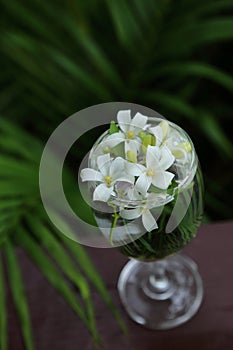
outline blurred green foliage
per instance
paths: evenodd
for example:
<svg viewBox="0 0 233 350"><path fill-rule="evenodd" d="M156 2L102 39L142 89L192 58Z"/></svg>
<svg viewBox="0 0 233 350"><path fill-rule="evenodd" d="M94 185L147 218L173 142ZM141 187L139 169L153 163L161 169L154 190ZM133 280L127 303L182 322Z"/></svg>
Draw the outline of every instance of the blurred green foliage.
<svg viewBox="0 0 233 350"><path fill-rule="evenodd" d="M46 215L41 213L41 206L38 189L38 167L41 151L44 143L59 123L75 112L91 105L112 101L132 102L148 106L178 124L189 133L195 144L203 169L206 187L206 218L211 220L228 219L232 217L231 201L232 195L232 167L233 149L231 132L233 124L232 115L233 111L232 102L233 84L232 69L233 55L231 50L233 35L233 0L83 0L53 1L29 0L0 1L1 6L0 23L0 58L1 68L0 83L1 87L0 104L0 230L14 291L14 279L21 280L20 271L12 268L17 263L11 243L16 243L15 238L6 238L20 222L23 239L16 242L33 255L32 258L54 286L66 299L83 320L93 334L97 338L88 286L85 278L93 280L93 267L84 251L78 246L75 252L80 265L84 259L89 262L85 277L78 285L87 310L88 320L59 273L53 280L54 268L44 257L44 251L33 252L37 243L54 246L54 258L66 261L65 266L70 273L69 278L76 284L77 280L63 251L57 244L60 238L46 222ZM22 287L22 307L17 310L25 327L22 331L28 350L33 347L27 313L26 300ZM29 217L39 212L39 225L52 232L49 240L39 239L33 223ZM107 303L111 305L103 285L98 278L93 282ZM1 308L2 333L5 328L5 310ZM0 304L4 305L4 291L0 295ZM2 336L2 348L6 349L6 338ZM26 235L26 230L33 233L33 238ZM84 142L83 146L91 146ZM0 275L1 286L3 281ZM16 305L18 300L15 294Z"/></svg>
<svg viewBox="0 0 233 350"><path fill-rule="evenodd" d="M231 163L233 146L231 142L233 78L231 74L233 57L231 47L233 35L233 0L146 0L90 0L86 1L78 0L47 2L38 0L12 1L1 1L1 85L0 108L1 117L22 125L44 141L60 122L76 111L94 104L111 101L120 101L133 102L153 108L188 131L196 146L206 179L206 216L214 220L229 219L231 215L230 192L232 173Z"/></svg>

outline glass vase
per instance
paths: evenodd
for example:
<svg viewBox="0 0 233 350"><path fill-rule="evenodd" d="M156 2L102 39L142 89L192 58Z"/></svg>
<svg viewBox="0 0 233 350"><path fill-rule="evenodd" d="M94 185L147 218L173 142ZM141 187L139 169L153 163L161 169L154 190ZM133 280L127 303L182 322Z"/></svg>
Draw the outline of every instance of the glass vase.
<svg viewBox="0 0 233 350"><path fill-rule="evenodd" d="M174 124L169 122L170 127L178 134L182 142L189 145L189 159L184 163L178 159L172 166L171 170L175 175L175 186L162 194L158 193L155 201L148 206L144 201L134 200L127 200L113 197L106 203L95 203L93 207L94 216L99 227L105 237L115 249L130 259L121 272L118 283L118 289L121 301L129 316L137 323L151 329L169 329L182 324L190 319L198 310L201 304L203 296L203 285L197 266L191 259L181 254L182 249L194 238L201 223L203 212L203 183L201 170L195 150L191 140L184 130ZM158 227L149 232L143 227L141 217L131 220L122 218L119 214L123 206L125 211L139 208L143 214L148 209L155 219ZM157 125L162 120L157 118L149 118L151 126ZM105 135L102 135L93 148L94 149L103 141ZM90 154L89 163L93 166L94 162L93 157L93 150Z"/></svg>

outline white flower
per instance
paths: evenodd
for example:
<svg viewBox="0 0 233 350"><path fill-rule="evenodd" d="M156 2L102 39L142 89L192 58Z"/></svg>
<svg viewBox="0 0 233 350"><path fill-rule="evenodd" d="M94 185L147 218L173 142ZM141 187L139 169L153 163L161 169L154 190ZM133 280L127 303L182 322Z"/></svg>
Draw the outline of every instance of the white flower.
<svg viewBox="0 0 233 350"><path fill-rule="evenodd" d="M100 183L95 189L93 195L93 200L95 200L107 202L112 194L114 193L114 185L118 182L122 181L131 183L132 185L134 182L134 176L126 173L125 170L125 159L118 157L113 160L111 159L110 154L105 154L97 158L97 162L98 170L96 170L89 168L82 169L80 176L81 176L82 181L95 181Z"/></svg>
<svg viewBox="0 0 233 350"><path fill-rule="evenodd" d="M136 190L134 185L129 183L123 182L117 182L115 186L115 192L117 195L117 197L115 201L113 202L119 206L126 205L133 202L133 203L136 201L141 201L145 199L145 196L143 196ZM120 201L123 200L123 202Z"/></svg>
<svg viewBox="0 0 233 350"><path fill-rule="evenodd" d="M188 141L182 142L181 138L178 132L175 131L170 128L168 122L164 119L160 124L155 127L152 127L148 130L155 136L156 140L156 146L159 146L166 145L170 150L175 157L177 159L183 161L181 162L186 162L188 155L191 151L191 146L189 142Z"/></svg>
<svg viewBox="0 0 233 350"><path fill-rule="evenodd" d="M131 175L138 176L135 186L136 190L145 196L151 184L161 189L167 189L174 175L166 170L172 165L175 159L168 148L164 146L160 148L157 146L151 146L149 145L147 149L146 156L146 166L140 164L130 163L126 163L126 168L127 172Z"/></svg>
<svg viewBox="0 0 233 350"><path fill-rule="evenodd" d="M115 145L113 141L109 140L107 139L109 138L105 138L94 148L92 150L90 154L90 157L91 167L96 168L97 166L97 160L99 156L107 154L110 154L111 158L113 158L112 155L112 150Z"/></svg>
<svg viewBox="0 0 233 350"><path fill-rule="evenodd" d="M139 136L138 136L140 132L146 128L148 117L145 116L138 112L131 120L131 110L123 110L118 112L117 117L118 124L120 131L109 136L107 140L112 142L113 147L122 142L126 143L125 144L125 154L128 150L135 151L136 155L141 145L141 140Z"/></svg>
<svg viewBox="0 0 233 350"><path fill-rule="evenodd" d="M140 206L136 208L132 209L122 209L120 212L121 217L127 220L133 220L142 217L142 221L143 225L147 231L151 231L157 228L158 228L157 222L156 221L153 215L151 214L150 209L152 209L155 205L154 200L157 200L157 196L153 193L149 193L145 202Z"/></svg>
<svg viewBox="0 0 233 350"><path fill-rule="evenodd" d="M165 141L168 137L168 135L170 131L169 125L167 121L165 120L163 120L160 124L154 127L150 127L149 129L149 133L150 132L155 136L156 140L156 146L161 146Z"/></svg>

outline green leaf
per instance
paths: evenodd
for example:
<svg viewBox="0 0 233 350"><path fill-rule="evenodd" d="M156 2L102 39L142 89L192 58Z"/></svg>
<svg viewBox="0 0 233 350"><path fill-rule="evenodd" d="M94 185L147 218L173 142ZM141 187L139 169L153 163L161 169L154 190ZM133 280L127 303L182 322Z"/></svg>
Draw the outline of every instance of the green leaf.
<svg viewBox="0 0 233 350"><path fill-rule="evenodd" d="M31 227L32 231L36 236L38 240L42 243L47 250L50 255L56 262L61 268L67 276L74 284L79 290L83 299L85 302L89 319L91 330L96 340L99 340L98 332L96 328L95 320L94 315L94 309L91 295L89 287L87 281L83 277L78 271L75 265L71 259L67 254L60 243L56 239L54 235L50 232L40 220L34 217L27 216L27 221Z"/></svg>
<svg viewBox="0 0 233 350"><path fill-rule="evenodd" d="M143 93L144 100L150 101L157 102L155 103L164 107L164 108L176 113L180 114L186 117L191 120L194 120L196 112L195 111L186 101L181 99L177 96L168 94L169 93L161 92L147 92ZM169 118L172 120L172 114Z"/></svg>
<svg viewBox="0 0 233 350"><path fill-rule="evenodd" d="M26 132L15 123L13 123L1 118L0 126L0 130L4 133L4 135L15 140L16 150L21 146L27 146L29 150L31 146L31 151L32 153L35 157L35 159L39 160L41 154L43 149L41 142L36 138L31 135L27 132ZM18 144L19 146L16 145Z"/></svg>
<svg viewBox="0 0 233 350"><path fill-rule="evenodd" d="M59 242L46 227L44 223L46 219L45 213L39 199L38 192L36 196L34 190L38 191L37 175L35 178L38 170L37 162L33 163L32 162L23 160L19 162L13 148L18 149L19 155L23 158L20 150L17 146L17 142L20 145L25 141L30 143L32 150L34 147L34 140L37 146L36 141L20 129L8 122L4 122L0 127L5 137L8 138L14 137L15 142L12 146L12 154L9 156L4 153L0 158L0 177L0 197L5 198L0 203L0 243L4 242L6 235L13 232L17 229L16 241L25 249L48 280L58 291L71 306L80 317L93 336L94 340L98 342L99 338L95 323L94 310L87 280L79 273L77 268L73 261L62 247ZM22 218L29 217L28 222L32 229L33 234L40 238L42 243L58 266L58 270L43 252L36 241L26 233L22 227ZM80 291L82 300L82 304L76 297L76 294L67 283L63 275L61 274L59 264L65 274ZM72 184L75 185L75 181L67 168L64 172L64 182L69 183L71 194L73 190ZM42 215L42 222L38 219L32 220L32 206L37 214ZM86 212L82 207L84 215L89 216L91 212ZM95 281L100 277L96 274L92 276ZM110 296L108 302L113 308ZM81 266L82 260L77 258ZM100 284L104 291L104 284ZM33 178L29 179L30 175Z"/></svg>
<svg viewBox="0 0 233 350"><path fill-rule="evenodd" d="M24 181L16 179L13 181L9 180L11 179L5 180L0 179L0 197L9 197L13 199L18 197L21 196L25 200L28 196L32 197L38 195L38 188L33 185L35 184L28 183L26 186Z"/></svg>
<svg viewBox="0 0 233 350"><path fill-rule="evenodd" d="M18 262L15 253L14 248L9 240L4 243L4 248L6 259L8 275L15 307L18 315L24 340L25 346L27 350L33 350L34 348L32 335L31 324L26 296L24 288L24 284L21 275Z"/></svg>
<svg viewBox="0 0 233 350"><path fill-rule="evenodd" d="M12 156L5 156L1 154L0 157L0 176L5 176L9 177L10 176L27 179L27 181L30 181L35 182L35 177L37 180L38 176L38 169L36 165L32 166L28 163L18 159Z"/></svg>
<svg viewBox="0 0 233 350"><path fill-rule="evenodd" d="M12 83L7 86L7 82L2 82L2 84L6 85L4 91L3 90L0 97L0 101L1 109L3 112L5 108L9 108L11 104L13 104L17 98L17 97L19 93L19 86L17 82Z"/></svg>
<svg viewBox="0 0 233 350"><path fill-rule="evenodd" d="M16 154L17 154L24 157L29 160L34 162L38 160L32 152L24 145L20 143L17 139L6 137L6 135L0 135L0 149L2 149L7 153L12 152L16 152ZM0 156L0 160L1 158L3 156Z"/></svg>
<svg viewBox="0 0 233 350"><path fill-rule="evenodd" d="M201 6L195 11L197 15L202 15L208 13L208 14L217 13L217 14L221 12L219 11L225 11L229 10L230 11L232 7L233 9L233 4L232 0L222 0L218 1L210 1L207 3L205 3L201 2Z"/></svg>
<svg viewBox="0 0 233 350"><path fill-rule="evenodd" d="M43 36L44 38L49 39L58 43L57 34L53 29L49 20L46 21L46 16L39 14L38 10L33 6L34 10L28 6L17 1L13 1L9 2L5 2L4 5L6 8L9 15L20 24L27 27L33 34L38 34ZM33 0L31 5L36 4ZM55 10L58 12L58 9ZM40 9L42 8L40 5Z"/></svg>
<svg viewBox="0 0 233 350"><path fill-rule="evenodd" d="M0 211L5 210L9 210L18 208L22 203L20 199L16 200L18 199L7 199L9 200L0 201Z"/></svg>
<svg viewBox="0 0 233 350"><path fill-rule="evenodd" d="M58 235L65 244L69 250L75 258L79 266L83 271L98 291L103 299L106 303L118 322L124 332L127 333L127 329L125 324L115 305L114 305L102 279L99 274L94 265L91 261L84 248L78 243L73 241L62 234L56 229Z"/></svg>
<svg viewBox="0 0 233 350"><path fill-rule="evenodd" d="M78 41L84 50L87 55L87 59L101 72L103 76L107 77L114 86L115 84L119 87L122 87L122 82L120 77L116 69L109 58L105 54L101 47L91 36L90 32L84 30L79 26L77 26L77 23L73 21L69 18L65 21L66 26L69 30L70 34Z"/></svg>
<svg viewBox="0 0 233 350"><path fill-rule="evenodd" d="M112 0L105 0L109 11L112 17L114 26L115 28L116 34L120 42L124 45L126 49L130 49L134 51L135 47L134 46L136 42L143 40L143 36L133 12L131 7L127 1L121 0L116 1Z"/></svg>
<svg viewBox="0 0 233 350"><path fill-rule="evenodd" d="M166 194L173 195L174 193L175 188L177 188L178 184L175 180L172 180L171 184L166 191L168 193Z"/></svg>
<svg viewBox="0 0 233 350"><path fill-rule="evenodd" d="M167 32L161 35L159 45L161 46L159 51L156 53L156 57L161 58L170 54L173 57L190 54L199 47L207 44L222 41L233 40L233 17L228 16L228 17L203 20L198 21L189 23L182 24L177 28L177 22L174 27L168 27Z"/></svg>
<svg viewBox="0 0 233 350"><path fill-rule="evenodd" d="M171 12L171 15L169 19L169 29L171 32L175 30L177 31L181 28L189 28L193 25L215 18L214 15L220 15L219 19L220 18L224 19L225 17L224 12L229 10L229 14L233 5L231 0L213 0L215 1L208 0L204 1L206 2L188 0L190 1L183 2L179 0L173 8ZM219 11L224 11L223 14Z"/></svg>
<svg viewBox="0 0 233 350"><path fill-rule="evenodd" d="M81 319L85 325L89 330L92 334L95 340L95 335L92 331L89 320L81 304L78 300L74 292L49 259L42 251L28 233L26 233L20 226L18 229L17 236L15 238L20 245L27 253L38 268L49 282L63 297Z"/></svg>
<svg viewBox="0 0 233 350"><path fill-rule="evenodd" d="M38 106L38 102L40 105L40 112L43 116L51 118L50 111L56 111L56 113L67 113L67 108L64 104L64 101L59 101L58 99L51 90L48 86L44 86L43 82L39 81L32 76L28 75L27 74L24 78L24 83L27 88L34 91L34 96L31 97L30 101L26 102L32 106L34 110L37 110ZM44 118L39 121L38 126L43 126L43 123L46 123L45 125L48 126L45 119L46 118Z"/></svg>
<svg viewBox="0 0 233 350"><path fill-rule="evenodd" d="M160 67L160 69L152 72L153 79L159 76L167 75L170 77L171 75L184 77L189 76L196 76L200 78L207 78L223 86L233 93L233 78L228 74L222 71L217 68L206 63L198 62L183 62L177 63L170 64Z"/></svg>
<svg viewBox="0 0 233 350"><path fill-rule="evenodd" d="M66 56L61 52L57 51L54 49L50 49L50 53L51 57L56 64L66 71L70 76L74 76L78 79L79 79L81 83L93 93L98 95L101 99L101 100L105 97L112 99L111 95L107 89L98 81L90 74L89 74L87 70L84 70L79 67L76 63L72 61L70 57Z"/></svg>
<svg viewBox="0 0 233 350"><path fill-rule="evenodd" d="M205 133L206 137L213 143L221 155L221 151L222 152L232 159L233 157L233 144L229 141L217 120L212 114L206 111L200 111L201 119L201 127Z"/></svg>
<svg viewBox="0 0 233 350"><path fill-rule="evenodd" d="M194 46L205 43L210 42L214 42L220 40L232 40L233 38L233 17L228 16L230 17L219 18L215 18L204 21L196 24L188 31L191 34L194 34L195 31L195 38L194 35L193 36L194 40L192 43L191 40L187 43L189 47Z"/></svg>
<svg viewBox="0 0 233 350"><path fill-rule="evenodd" d="M4 276L2 264L2 257L0 253L0 349L3 350L7 350L8 346L7 345L7 314L6 305Z"/></svg>
<svg viewBox="0 0 233 350"><path fill-rule="evenodd" d="M46 81L44 77L44 76L39 74L40 67L38 63L35 62L31 56L25 49L26 48L21 48L20 46L23 42L21 37L19 34L11 33L5 33L3 42L2 43L2 50L7 57L18 65L24 70L26 74L30 74L31 75L39 81L46 85Z"/></svg>
<svg viewBox="0 0 233 350"><path fill-rule="evenodd" d="M112 135L110 134L116 133L120 130L119 129L115 122L116 121L111 121L110 126L109 134Z"/></svg>
<svg viewBox="0 0 233 350"><path fill-rule="evenodd" d="M156 253L156 252L153 248L147 241L147 240L141 237L140 238L140 242L141 242L144 249L146 249L144 250L149 252L152 253Z"/></svg>

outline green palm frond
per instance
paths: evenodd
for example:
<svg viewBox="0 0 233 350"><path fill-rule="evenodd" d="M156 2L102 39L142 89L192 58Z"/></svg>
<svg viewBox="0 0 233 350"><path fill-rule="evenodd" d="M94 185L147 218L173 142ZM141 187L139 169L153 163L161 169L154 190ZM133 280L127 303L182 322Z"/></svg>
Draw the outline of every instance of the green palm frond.
<svg viewBox="0 0 233 350"><path fill-rule="evenodd" d="M167 76L167 78L175 76L178 78L179 76L183 82L185 78L190 77L196 77L209 79L217 83L227 89L233 94L233 78L224 72L211 65L207 63L199 62L195 62L189 61L191 62L182 62L175 63L175 62L168 64L162 65L159 70L155 69L149 74L145 77L154 81L159 77L163 76L161 77Z"/></svg>
<svg viewBox="0 0 233 350"><path fill-rule="evenodd" d="M27 350L33 350L34 348L29 311L25 293L23 280L22 279L21 273L18 266L18 262L16 256L13 245L11 244L10 240L6 240L3 246L5 251L7 268L8 268L8 275L12 293L13 298L15 307L18 315L21 326L21 330L23 335L25 346Z"/></svg>
<svg viewBox="0 0 233 350"><path fill-rule="evenodd" d="M7 313L6 304L5 289L4 278L2 262L2 255L1 253L0 260L0 348L3 350L7 350Z"/></svg>
<svg viewBox="0 0 233 350"><path fill-rule="evenodd" d="M93 283L114 314L123 330L124 325L118 312L113 304L109 295L100 277L94 267L84 248L77 244L71 248L75 256L76 263L62 245L62 241L66 241L66 246L72 246L68 238L61 240L55 230L50 224L41 202L39 192L38 178L39 164L42 148L41 144L33 137L15 125L3 120L0 126L0 232L0 245L5 253L7 272L12 292L13 299L21 325L26 349L33 349L33 342L27 300L19 267L13 245L16 244L22 247L49 282L64 298L82 320L92 335L95 341L100 341L95 321L94 309L89 281ZM6 348L6 310L2 306L0 317L3 349ZM0 305L4 305L4 280L2 270L0 268L0 282L1 286ZM64 171L71 187L73 179L68 170ZM80 267L84 273L79 272ZM95 276L91 275L95 270ZM79 290L79 296L75 291ZM82 267L85 262L85 268Z"/></svg>

